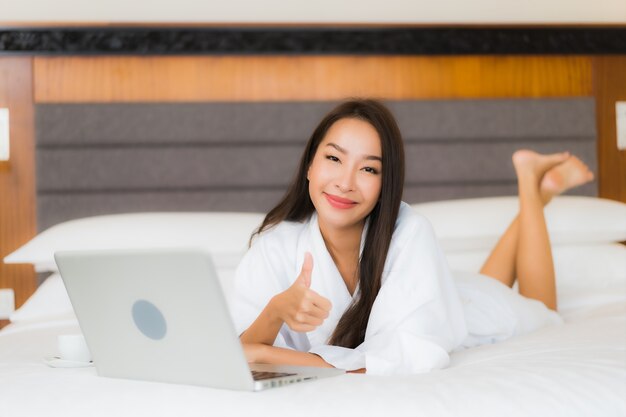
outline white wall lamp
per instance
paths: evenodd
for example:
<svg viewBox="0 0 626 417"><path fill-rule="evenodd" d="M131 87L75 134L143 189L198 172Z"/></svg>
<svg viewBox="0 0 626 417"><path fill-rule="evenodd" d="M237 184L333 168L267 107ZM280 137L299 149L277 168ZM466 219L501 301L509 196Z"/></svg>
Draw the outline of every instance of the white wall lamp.
<svg viewBox="0 0 626 417"><path fill-rule="evenodd" d="M617 146L619 150L626 150L626 101L617 101L616 104L616 124L617 142Z"/></svg>
<svg viewBox="0 0 626 417"><path fill-rule="evenodd" d="M10 153L9 142L9 108L0 108L0 161L8 161Z"/></svg>

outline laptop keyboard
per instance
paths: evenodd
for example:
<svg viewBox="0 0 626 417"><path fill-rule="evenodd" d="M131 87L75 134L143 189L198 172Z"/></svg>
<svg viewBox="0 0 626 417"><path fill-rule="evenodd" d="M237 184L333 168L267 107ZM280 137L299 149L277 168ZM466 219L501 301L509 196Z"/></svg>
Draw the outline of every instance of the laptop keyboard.
<svg viewBox="0 0 626 417"><path fill-rule="evenodd" d="M293 376L297 374L290 373L272 372L255 371L252 371L252 375L254 380L257 381L275 378L280 377L282 377Z"/></svg>

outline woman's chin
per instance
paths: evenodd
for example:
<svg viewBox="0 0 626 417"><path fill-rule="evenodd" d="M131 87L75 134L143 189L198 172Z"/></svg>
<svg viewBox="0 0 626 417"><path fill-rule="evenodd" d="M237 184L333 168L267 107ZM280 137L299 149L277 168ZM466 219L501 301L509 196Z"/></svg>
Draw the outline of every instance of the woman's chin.
<svg viewBox="0 0 626 417"><path fill-rule="evenodd" d="M336 229L349 229L355 227L364 225L364 217L359 216L354 213L348 213L340 211L336 209L330 209L322 212L318 211L318 222L324 224L324 226Z"/></svg>

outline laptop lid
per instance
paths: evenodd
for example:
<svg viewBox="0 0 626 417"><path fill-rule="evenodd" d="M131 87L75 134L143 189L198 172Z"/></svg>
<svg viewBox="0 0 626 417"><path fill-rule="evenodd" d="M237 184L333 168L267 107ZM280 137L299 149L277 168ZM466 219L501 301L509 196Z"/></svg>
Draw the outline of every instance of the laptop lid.
<svg viewBox="0 0 626 417"><path fill-rule="evenodd" d="M253 390L255 386L209 254L199 249L152 249L148 250L64 251L55 253L55 258L99 375L103 376L199 385L240 390Z"/></svg>

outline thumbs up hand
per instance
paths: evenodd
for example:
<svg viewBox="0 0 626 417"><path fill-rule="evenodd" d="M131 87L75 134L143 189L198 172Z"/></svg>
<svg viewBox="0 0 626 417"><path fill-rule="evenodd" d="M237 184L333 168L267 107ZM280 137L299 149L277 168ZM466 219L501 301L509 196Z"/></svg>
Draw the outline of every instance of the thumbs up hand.
<svg viewBox="0 0 626 417"><path fill-rule="evenodd" d="M313 260L312 256L310 252L306 252L300 275L298 277L295 282L299 282L304 285L308 288L310 288L311 282L311 277L313 266Z"/></svg>
<svg viewBox="0 0 626 417"><path fill-rule="evenodd" d="M311 277L313 266L313 259L311 254L307 252L299 275L293 284L285 291L275 296L272 300L275 312L281 320L287 324L291 330L298 332L309 332L321 325L328 316L332 306L331 302L314 291L310 289L311 283Z"/></svg>

